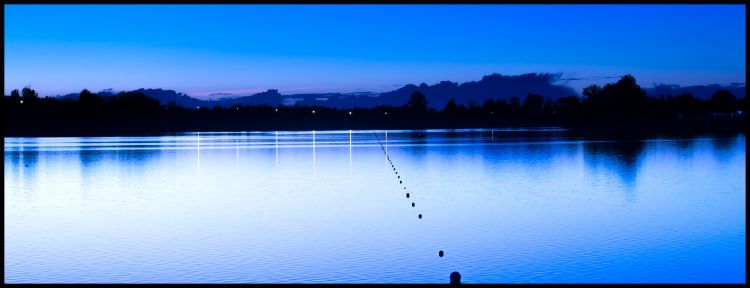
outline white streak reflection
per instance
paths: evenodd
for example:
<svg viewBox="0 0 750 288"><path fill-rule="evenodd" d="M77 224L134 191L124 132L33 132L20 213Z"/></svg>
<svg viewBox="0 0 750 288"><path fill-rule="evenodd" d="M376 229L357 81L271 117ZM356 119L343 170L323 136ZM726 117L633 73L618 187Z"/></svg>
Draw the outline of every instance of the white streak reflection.
<svg viewBox="0 0 750 288"><path fill-rule="evenodd" d="M197 169L200 169L200 132L197 132Z"/></svg>
<svg viewBox="0 0 750 288"><path fill-rule="evenodd" d="M279 150L278 141L278 131L275 131L275 167L278 172L278 148Z"/></svg>
<svg viewBox="0 0 750 288"><path fill-rule="evenodd" d="M315 130L313 130L312 133L312 140L313 164L313 175L315 175L316 169L316 160L315 143Z"/></svg>
<svg viewBox="0 0 750 288"><path fill-rule="evenodd" d="M240 136L239 133L235 136L236 152L236 167L239 168L239 140Z"/></svg>

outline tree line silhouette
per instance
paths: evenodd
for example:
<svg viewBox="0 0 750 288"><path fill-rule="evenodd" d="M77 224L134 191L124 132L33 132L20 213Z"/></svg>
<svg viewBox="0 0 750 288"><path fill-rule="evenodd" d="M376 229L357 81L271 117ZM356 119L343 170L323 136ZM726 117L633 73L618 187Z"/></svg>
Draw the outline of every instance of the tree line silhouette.
<svg viewBox="0 0 750 288"><path fill-rule="evenodd" d="M158 100L137 92L122 92L113 96L103 97L84 89L77 100L40 97L37 92L28 87L14 91L2 101L6 136L81 135L116 135L200 131L283 130L374 129L469 128L482 128L516 126L563 126L574 130L617 133L631 131L744 131L745 98L737 99L730 91L722 89L715 92L710 99L702 100L690 94L648 96L632 76L626 75L616 82L602 86L593 85L583 89L583 97L569 96L553 100L537 94L527 94L525 98L491 99L479 104L471 102L466 105L457 104L452 97L441 111L428 107L429 96L419 92L414 92L404 106L380 106L370 109L340 109L318 106L302 106L238 105L230 107L183 107L171 102L163 106Z"/></svg>

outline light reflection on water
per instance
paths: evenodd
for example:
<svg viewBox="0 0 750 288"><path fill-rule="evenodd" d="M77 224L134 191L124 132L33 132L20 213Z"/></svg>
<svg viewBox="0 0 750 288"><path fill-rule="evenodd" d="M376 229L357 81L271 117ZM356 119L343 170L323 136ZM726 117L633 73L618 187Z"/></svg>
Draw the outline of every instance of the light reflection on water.
<svg viewBox="0 0 750 288"><path fill-rule="evenodd" d="M206 283L447 283L450 271L461 271L463 283L745 283L745 135L685 139L595 140L568 136L563 129L521 129L407 130L387 131L207 132L147 137L91 137L5 138L5 282L38 282L71 283L99 282ZM402 178L398 179L382 151L386 150ZM438 250L445 250L445 257L437 257Z"/></svg>

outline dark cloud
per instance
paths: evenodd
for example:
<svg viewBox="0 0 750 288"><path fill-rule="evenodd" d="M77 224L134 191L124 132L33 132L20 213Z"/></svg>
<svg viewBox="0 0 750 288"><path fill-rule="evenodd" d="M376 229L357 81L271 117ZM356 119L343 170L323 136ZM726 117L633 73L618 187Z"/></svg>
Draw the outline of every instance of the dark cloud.
<svg viewBox="0 0 750 288"><path fill-rule="evenodd" d="M583 80L600 79L616 79L621 77L615 76L595 76L593 77L577 77L561 78L557 80L566 81L579 81Z"/></svg>

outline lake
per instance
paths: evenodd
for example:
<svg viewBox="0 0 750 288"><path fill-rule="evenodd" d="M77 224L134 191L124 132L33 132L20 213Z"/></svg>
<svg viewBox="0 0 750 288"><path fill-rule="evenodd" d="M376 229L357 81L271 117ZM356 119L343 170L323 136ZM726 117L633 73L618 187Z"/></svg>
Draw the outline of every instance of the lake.
<svg viewBox="0 0 750 288"><path fill-rule="evenodd" d="M399 131L206 132L140 137L82 137L4 138L5 248L5 283L447 283L451 271L460 271L463 283L746 283L746 168L745 135L625 140L574 137L560 128L524 129L403 130Z"/></svg>

